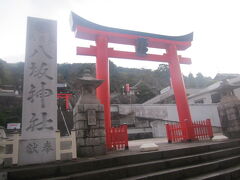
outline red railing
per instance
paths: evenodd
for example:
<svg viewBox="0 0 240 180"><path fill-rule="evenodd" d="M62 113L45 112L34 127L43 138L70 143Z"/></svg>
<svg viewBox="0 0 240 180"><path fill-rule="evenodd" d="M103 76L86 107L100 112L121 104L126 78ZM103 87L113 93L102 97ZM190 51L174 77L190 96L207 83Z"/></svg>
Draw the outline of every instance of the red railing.
<svg viewBox="0 0 240 180"><path fill-rule="evenodd" d="M213 138L213 134L212 127L210 119L208 119L204 121L199 121L193 122L193 123L192 127L193 126L195 138L197 138L199 140L209 139Z"/></svg>
<svg viewBox="0 0 240 180"><path fill-rule="evenodd" d="M212 127L210 119L208 119L206 120L200 121L196 121L192 123L190 121L186 120L183 122L176 123L172 124L166 124L166 129L168 140L169 143L174 142L179 142L186 141L194 139L199 140L203 140L210 139L214 136L213 135Z"/></svg>
<svg viewBox="0 0 240 180"><path fill-rule="evenodd" d="M120 150L124 149L128 149L128 138L127 125L121 125L118 127L112 127L110 130L111 145L111 149Z"/></svg>

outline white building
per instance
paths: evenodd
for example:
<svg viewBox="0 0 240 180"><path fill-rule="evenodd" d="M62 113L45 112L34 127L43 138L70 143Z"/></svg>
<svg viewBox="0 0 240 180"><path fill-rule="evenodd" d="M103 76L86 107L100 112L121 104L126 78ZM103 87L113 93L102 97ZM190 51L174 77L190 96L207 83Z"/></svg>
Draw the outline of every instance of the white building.
<svg viewBox="0 0 240 180"><path fill-rule="evenodd" d="M186 91L188 99L189 104L206 104L219 103L220 101L220 96L218 92L217 91L221 86L223 82L224 81L219 81L205 88L201 89L186 89ZM167 88L166 87L167 91L163 91L162 93L147 101L142 104L148 105L146 104L175 104L173 88ZM236 77L231 79L227 79L228 83L235 86L240 86L240 75L239 75ZM236 88L235 90L234 88L234 93L240 100L240 88Z"/></svg>
<svg viewBox="0 0 240 180"><path fill-rule="evenodd" d="M221 86L224 82L223 81L219 81L207 87L200 90L195 93L190 94L188 97L189 104L206 104L219 103L221 99L220 95L217 91ZM240 76L237 76L237 77L230 79L225 80L228 81L229 84L235 86L240 86ZM240 99L240 89L239 87L233 90L233 91L236 96Z"/></svg>

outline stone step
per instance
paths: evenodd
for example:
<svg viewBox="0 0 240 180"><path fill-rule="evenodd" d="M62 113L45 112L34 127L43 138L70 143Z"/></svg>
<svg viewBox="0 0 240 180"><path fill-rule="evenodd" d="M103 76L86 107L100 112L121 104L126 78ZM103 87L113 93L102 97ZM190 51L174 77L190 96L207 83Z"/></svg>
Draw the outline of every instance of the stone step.
<svg viewBox="0 0 240 180"><path fill-rule="evenodd" d="M99 179L99 178L111 180L119 179L128 177L135 176L142 174L146 174L158 171L162 171L182 166L187 166L197 164L208 161L215 160L221 158L226 158L230 156L238 155L240 152L240 147L236 147L238 148L230 148L207 153L181 157L168 159L164 160L160 160L130 165L119 166L117 167L98 170L83 173L79 173L63 177L59 177L51 178L51 180L68 179L74 179L89 180L87 179L95 180Z"/></svg>
<svg viewBox="0 0 240 180"><path fill-rule="evenodd" d="M161 151L140 153L124 155L111 155L99 157L96 159L83 159L79 158L78 160L70 162L56 162L58 163L40 165L19 167L6 170L4 170L8 172L8 179L21 179L25 180L29 179L46 178L60 176L67 176L72 174L79 173L77 174L86 173L99 172L112 169L112 172L123 174L120 172L129 173L131 168L134 173L139 173L142 171L145 173L152 172L150 167L158 169L166 169L165 165L170 168L173 167L186 165L186 163L196 163L228 156L238 153L239 155L240 139L236 140L221 142L213 142L215 143L206 142L206 145L197 145L197 143L188 144L195 147L188 147ZM126 169L130 169L127 172ZM133 170L136 168L137 171ZM120 169L118 173L119 167Z"/></svg>
<svg viewBox="0 0 240 180"><path fill-rule="evenodd" d="M185 179L187 180L221 180L232 179L236 179L238 178L239 180L240 174L240 164L238 165L233 167L227 168L221 171L215 171L211 173L204 174L204 175L197 176L190 178Z"/></svg>
<svg viewBox="0 0 240 180"><path fill-rule="evenodd" d="M222 170L226 168L230 168L231 166L235 166L240 165L240 155L232 157L230 157L205 163L201 163L196 165L187 166L163 171L159 171L152 173L142 175L138 176L134 176L129 178L125 178L121 180L144 180L142 179L153 180L159 179L164 180L176 180L184 179L202 174L204 174L218 170Z"/></svg>

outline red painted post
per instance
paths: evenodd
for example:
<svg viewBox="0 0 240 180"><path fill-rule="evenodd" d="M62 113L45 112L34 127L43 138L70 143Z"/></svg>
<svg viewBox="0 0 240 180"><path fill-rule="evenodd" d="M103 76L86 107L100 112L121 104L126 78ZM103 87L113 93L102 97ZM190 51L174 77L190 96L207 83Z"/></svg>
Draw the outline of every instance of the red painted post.
<svg viewBox="0 0 240 180"><path fill-rule="evenodd" d="M124 140L125 144L124 142L125 146L125 149L129 149L128 142L128 125L126 124L122 125L124 126Z"/></svg>
<svg viewBox="0 0 240 180"><path fill-rule="evenodd" d="M69 110L69 95L65 95L65 100L66 110Z"/></svg>
<svg viewBox="0 0 240 180"><path fill-rule="evenodd" d="M111 140L110 133L111 123L110 104L110 86L109 73L109 69L108 52L107 54L108 48L108 42L107 37L102 36L98 36L96 39L96 78L104 80L103 84L97 88L97 96L102 104L104 105L104 114L105 122L106 140L106 144L108 149L112 148L111 147Z"/></svg>
<svg viewBox="0 0 240 180"><path fill-rule="evenodd" d="M184 122L179 122L179 127L180 125L182 135L182 139L184 140L188 139L187 125L187 120L182 121Z"/></svg>
<svg viewBox="0 0 240 180"><path fill-rule="evenodd" d="M213 137L213 133L212 128L211 121L212 120L208 119L206 121L208 131L208 135L211 140Z"/></svg>
<svg viewBox="0 0 240 180"><path fill-rule="evenodd" d="M167 122L165 125L166 127L166 131L168 139L168 143L172 143L172 138L170 126Z"/></svg>
<svg viewBox="0 0 240 180"><path fill-rule="evenodd" d="M169 64L170 74L172 82L173 89L174 91L177 108L179 119L180 122L184 122L186 119L192 123L192 121L189 107L185 89L184 83L180 67L179 59L178 58L176 45L172 45L167 48L167 52L171 60ZM187 128L188 132L185 132L183 133L188 134L190 139L186 139L189 140L193 140L194 137L193 132L192 126L189 126L192 128Z"/></svg>

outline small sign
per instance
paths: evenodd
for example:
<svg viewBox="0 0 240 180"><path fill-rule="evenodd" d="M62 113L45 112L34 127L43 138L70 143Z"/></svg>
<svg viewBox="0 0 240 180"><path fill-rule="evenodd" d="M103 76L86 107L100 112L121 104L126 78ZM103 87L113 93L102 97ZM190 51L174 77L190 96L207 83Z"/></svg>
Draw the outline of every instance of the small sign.
<svg viewBox="0 0 240 180"><path fill-rule="evenodd" d="M7 123L7 129L12 129L10 130L16 129L20 129L21 123Z"/></svg>
<svg viewBox="0 0 240 180"><path fill-rule="evenodd" d="M169 91L170 91L171 87L169 86L165 88L160 91L160 94L163 94Z"/></svg>
<svg viewBox="0 0 240 180"><path fill-rule="evenodd" d="M88 110L87 113L88 125L96 125L96 111L94 110Z"/></svg>

